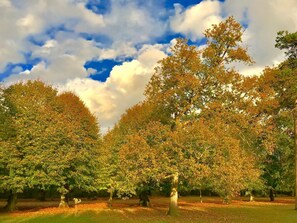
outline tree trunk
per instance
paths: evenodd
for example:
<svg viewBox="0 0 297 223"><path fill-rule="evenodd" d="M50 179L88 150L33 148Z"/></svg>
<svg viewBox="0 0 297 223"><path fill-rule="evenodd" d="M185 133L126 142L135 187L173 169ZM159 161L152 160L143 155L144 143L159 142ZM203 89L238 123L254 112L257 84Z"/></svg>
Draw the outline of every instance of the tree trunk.
<svg viewBox="0 0 297 223"><path fill-rule="evenodd" d="M172 185L170 196L170 202L169 209L167 214L173 216L178 214L178 173L173 174Z"/></svg>
<svg viewBox="0 0 297 223"><path fill-rule="evenodd" d="M109 194L108 207L112 207L112 203L114 190L113 188L110 188Z"/></svg>
<svg viewBox="0 0 297 223"><path fill-rule="evenodd" d="M16 193L11 190L9 193L9 197L8 197L6 206L4 208L5 210L10 212L11 211L17 210L16 209L17 197L17 193Z"/></svg>
<svg viewBox="0 0 297 223"><path fill-rule="evenodd" d="M59 208L69 208L68 201L64 200L66 199L66 194L64 193L62 194L61 195L61 200L59 206Z"/></svg>
<svg viewBox="0 0 297 223"><path fill-rule="evenodd" d="M46 201L46 191L44 190L40 190L40 195L39 200L42 201Z"/></svg>
<svg viewBox="0 0 297 223"><path fill-rule="evenodd" d="M253 192L250 192L249 199L250 202L253 202L254 201L254 197L252 193Z"/></svg>
<svg viewBox="0 0 297 223"><path fill-rule="evenodd" d="M201 189L199 189L200 197L200 203L203 203L202 198L202 193Z"/></svg>
<svg viewBox="0 0 297 223"><path fill-rule="evenodd" d="M273 189L270 189L269 195L270 199L270 201L274 201L274 193Z"/></svg>
<svg viewBox="0 0 297 223"><path fill-rule="evenodd" d="M230 200L230 196L227 194L225 194L223 198L223 203L225 204L229 204L231 199Z"/></svg>
<svg viewBox="0 0 297 223"><path fill-rule="evenodd" d="M143 190L139 193L140 205L143 207L149 207L150 202L149 197L149 191L147 190Z"/></svg>

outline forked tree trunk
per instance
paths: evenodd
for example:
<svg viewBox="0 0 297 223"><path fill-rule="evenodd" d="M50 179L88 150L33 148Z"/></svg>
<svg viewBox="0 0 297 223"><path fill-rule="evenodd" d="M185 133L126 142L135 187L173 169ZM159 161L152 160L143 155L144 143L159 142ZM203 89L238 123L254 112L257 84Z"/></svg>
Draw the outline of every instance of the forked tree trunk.
<svg viewBox="0 0 297 223"><path fill-rule="evenodd" d="M17 193L16 193L11 190L9 193L9 197L8 197L6 206L4 208L5 210L10 212L11 211L17 210L16 209L17 197Z"/></svg>
<svg viewBox="0 0 297 223"><path fill-rule="evenodd" d="M170 196L170 202L169 209L167 214L173 216L178 214L178 173L176 173L173 175L172 182L172 186Z"/></svg>

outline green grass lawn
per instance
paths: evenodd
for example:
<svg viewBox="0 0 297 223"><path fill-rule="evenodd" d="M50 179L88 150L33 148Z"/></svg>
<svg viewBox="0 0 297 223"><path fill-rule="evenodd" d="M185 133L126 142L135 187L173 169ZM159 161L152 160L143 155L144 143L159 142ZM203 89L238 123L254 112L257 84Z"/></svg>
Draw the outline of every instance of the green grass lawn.
<svg viewBox="0 0 297 223"><path fill-rule="evenodd" d="M179 216L173 217L166 215L168 199L164 198L152 198L152 208L143 208L138 206L137 201L133 199L127 201L117 200L112 209L107 208L102 201L82 204L76 212L74 208L63 210L56 208L44 208L24 210L13 213L0 213L0 223L67 223L76 223L121 222L153 222L157 223L166 222L180 222L184 223L188 222L205 223L219 223L223 222L227 223L231 222L238 223L297 223L297 212L294 208L293 199L282 199L273 203L261 200L254 202L236 201L229 205L222 204L220 200L216 198L206 198L204 203L199 203L197 197L184 197L180 199L180 211Z"/></svg>

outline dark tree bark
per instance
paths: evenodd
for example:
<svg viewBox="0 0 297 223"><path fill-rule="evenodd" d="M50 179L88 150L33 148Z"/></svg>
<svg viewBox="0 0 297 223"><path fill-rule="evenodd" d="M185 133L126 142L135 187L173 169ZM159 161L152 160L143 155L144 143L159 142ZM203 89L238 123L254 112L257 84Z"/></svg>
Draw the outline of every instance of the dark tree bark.
<svg viewBox="0 0 297 223"><path fill-rule="evenodd" d="M139 193L140 205L143 207L149 207L150 205L149 195L149 191L147 190L143 190Z"/></svg>
<svg viewBox="0 0 297 223"><path fill-rule="evenodd" d="M272 189L271 188L269 193L270 201L274 201L274 190Z"/></svg>
<svg viewBox="0 0 297 223"><path fill-rule="evenodd" d="M16 193L11 190L9 193L9 197L8 197L6 206L4 208L5 210L10 212L16 210L17 197L17 193Z"/></svg>
<svg viewBox="0 0 297 223"><path fill-rule="evenodd" d="M40 195L39 200L42 201L46 201L46 191L44 190L40 190Z"/></svg>

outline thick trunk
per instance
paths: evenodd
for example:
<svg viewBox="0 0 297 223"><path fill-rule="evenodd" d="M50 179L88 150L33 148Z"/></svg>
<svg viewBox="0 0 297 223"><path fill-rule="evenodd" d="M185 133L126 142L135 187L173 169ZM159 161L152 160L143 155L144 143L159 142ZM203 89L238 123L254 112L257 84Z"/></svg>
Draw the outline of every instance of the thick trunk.
<svg viewBox="0 0 297 223"><path fill-rule="evenodd" d="M170 197L170 203L168 213L168 215L172 215L173 216L178 214L178 173L173 174L172 185Z"/></svg>
<svg viewBox="0 0 297 223"><path fill-rule="evenodd" d="M10 191L9 197L8 197L6 206L3 208L8 211L12 211L16 210L17 197L17 193L16 193L12 191Z"/></svg>
<svg viewBox="0 0 297 223"><path fill-rule="evenodd" d="M142 207L147 207L151 206L149 205L150 203L149 196L149 192L148 190L144 190L140 192L139 195L140 202L139 202Z"/></svg>
<svg viewBox="0 0 297 223"><path fill-rule="evenodd" d="M68 201L66 201L66 194L61 194L61 200L59 206L59 208L69 208Z"/></svg>

